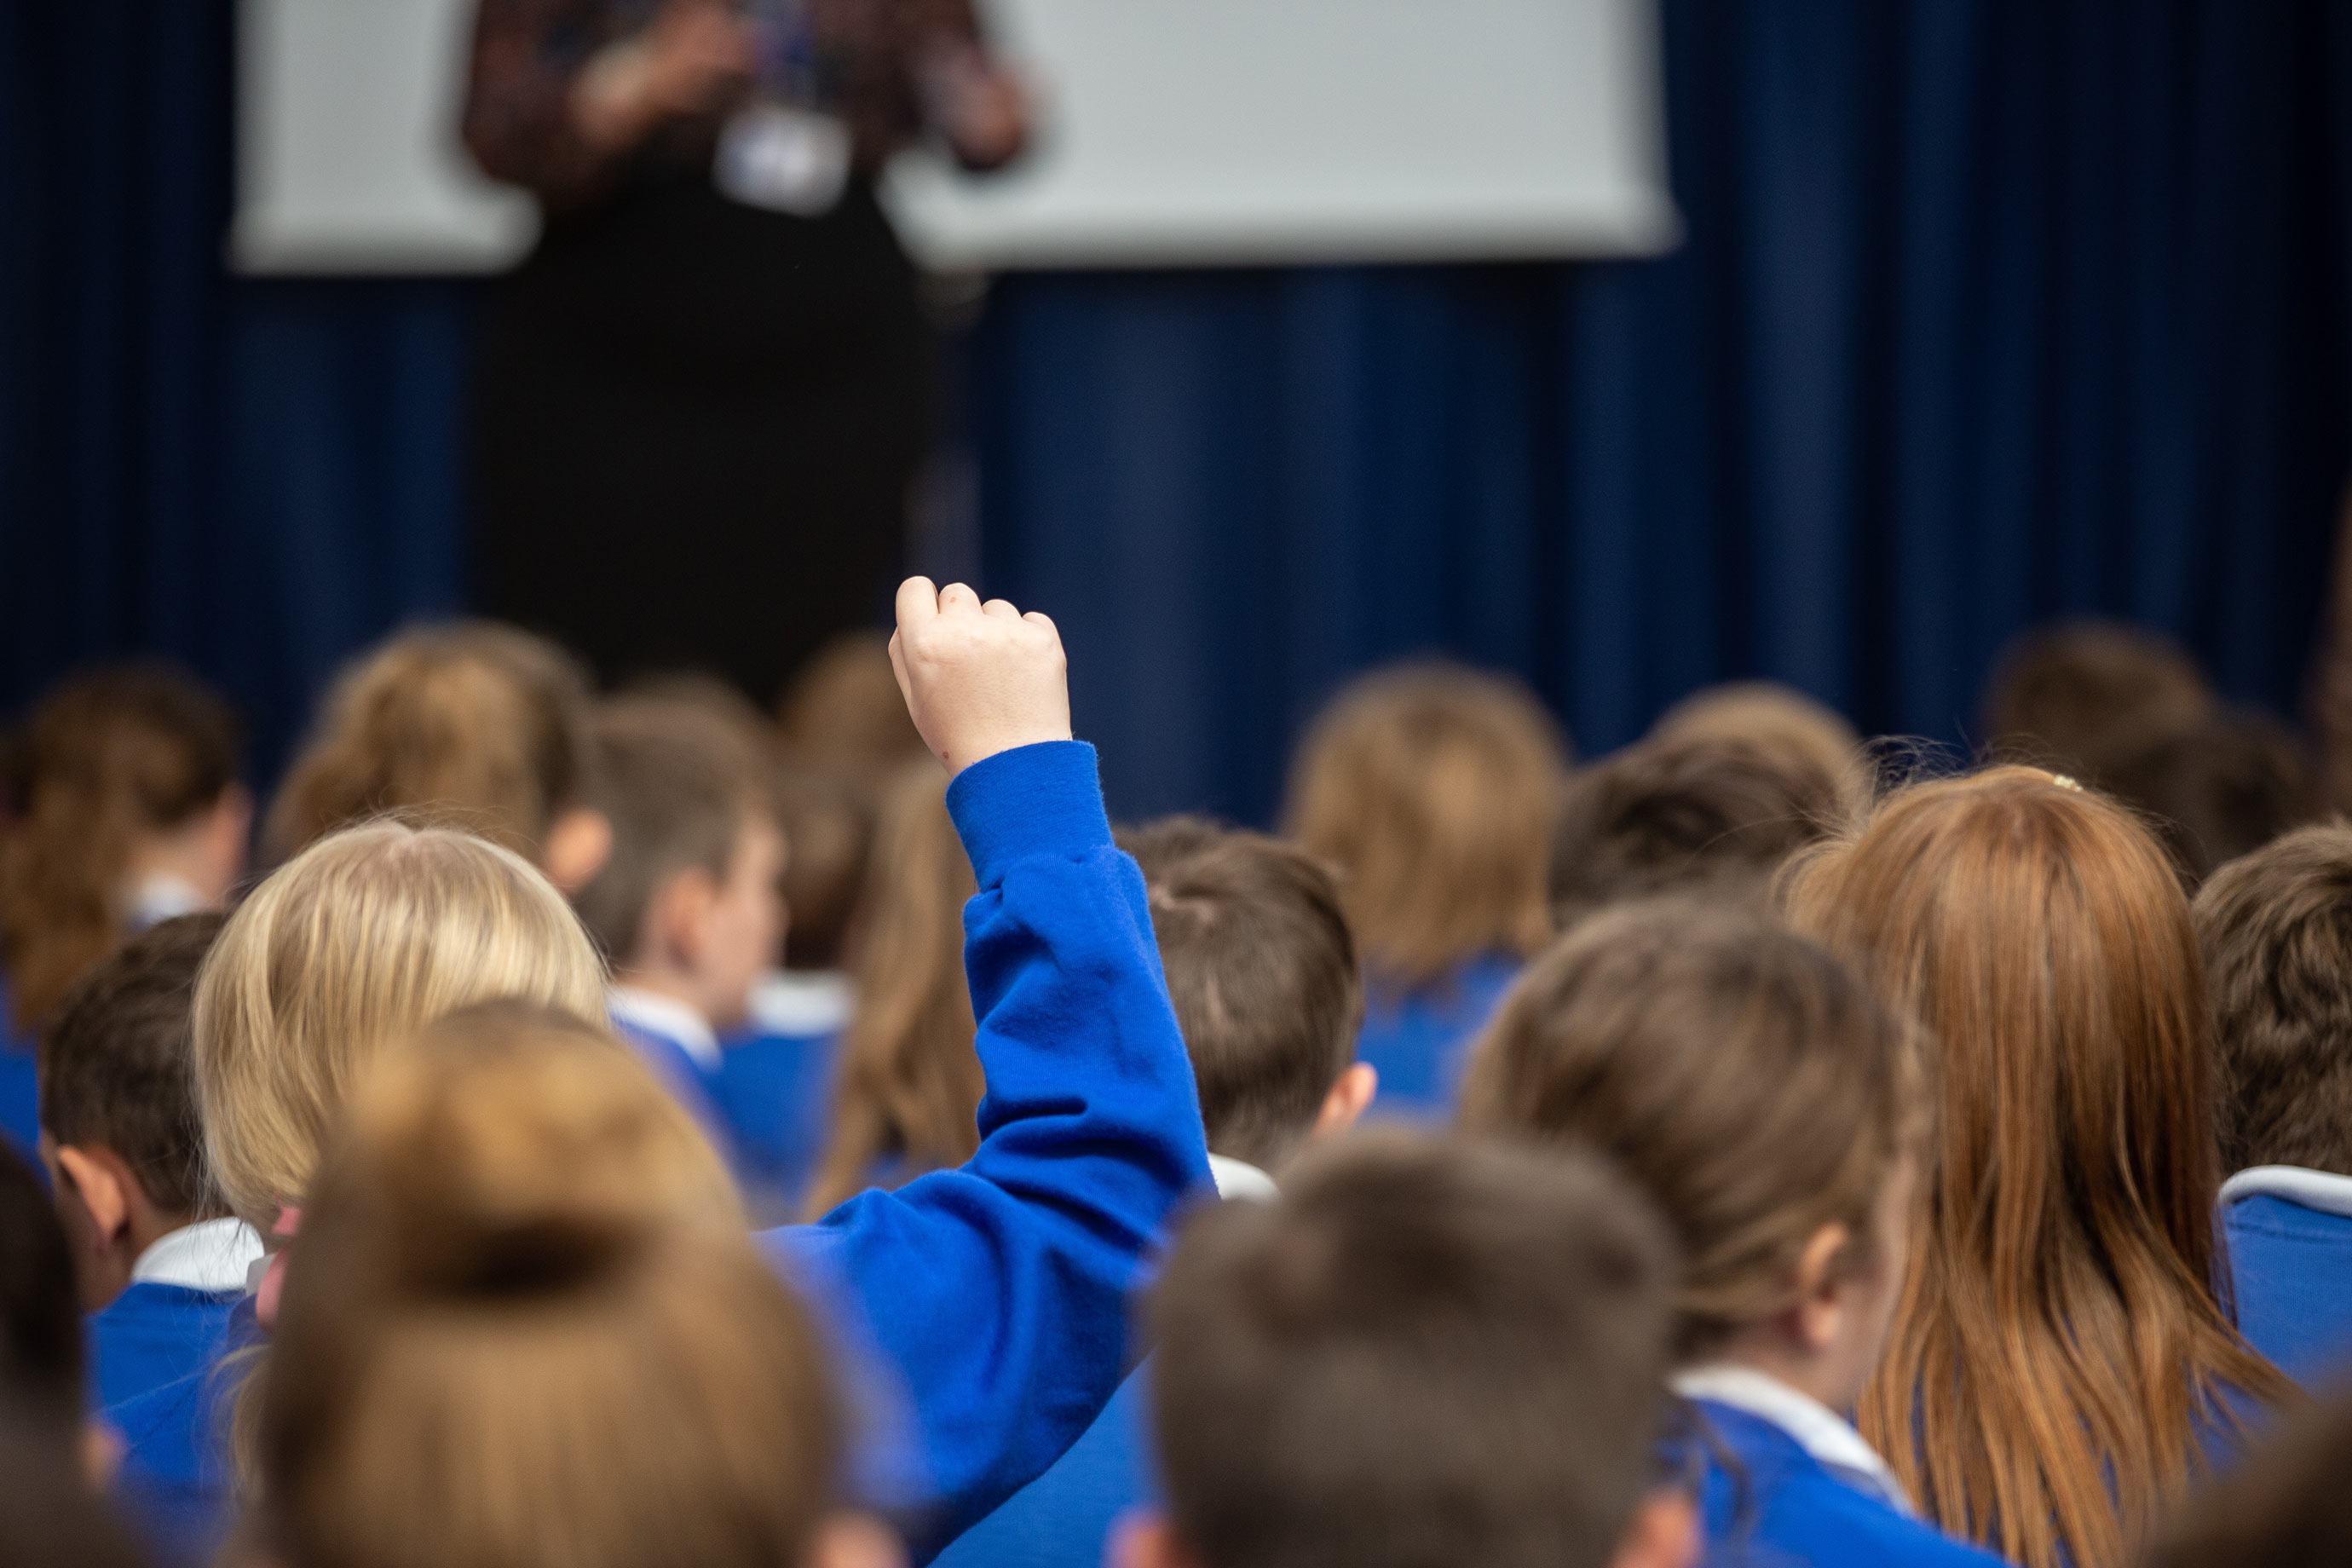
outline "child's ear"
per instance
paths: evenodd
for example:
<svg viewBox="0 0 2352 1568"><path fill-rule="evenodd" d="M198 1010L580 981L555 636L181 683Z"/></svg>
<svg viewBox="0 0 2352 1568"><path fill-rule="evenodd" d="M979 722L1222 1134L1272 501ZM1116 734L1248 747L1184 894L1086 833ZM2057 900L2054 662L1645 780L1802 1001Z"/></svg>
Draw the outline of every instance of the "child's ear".
<svg viewBox="0 0 2352 1568"><path fill-rule="evenodd" d="M541 868L549 880L568 896L578 893L597 875L610 857L614 837L611 822L604 813L586 807L574 807L561 814L551 826L541 857Z"/></svg>
<svg viewBox="0 0 2352 1568"><path fill-rule="evenodd" d="M95 1235L110 1244L127 1231L131 1216L131 1194L127 1188L128 1172L116 1162L102 1157L102 1152L68 1145L58 1145L55 1152L58 1174L71 1185L75 1197L90 1218Z"/></svg>
<svg viewBox="0 0 2352 1568"><path fill-rule="evenodd" d="M1662 1488L1648 1494L1637 1507L1612 1562L1612 1568L1689 1568L1699 1560L1702 1540L1693 1500L1678 1489Z"/></svg>
<svg viewBox="0 0 2352 1568"><path fill-rule="evenodd" d="M1312 1135L1318 1138L1336 1135L1349 1130L1369 1106L1378 1091L1378 1070L1367 1063L1356 1062L1344 1070L1333 1083L1321 1107Z"/></svg>
<svg viewBox="0 0 2352 1568"><path fill-rule="evenodd" d="M905 1568L905 1552L897 1537L887 1527L868 1514L840 1511L826 1517L819 1524L807 1554L807 1568Z"/></svg>
<svg viewBox="0 0 2352 1568"><path fill-rule="evenodd" d="M1821 1351L1833 1344L1843 1328L1848 1306L1839 1287L1843 1282L1845 1256L1853 1238L1847 1226L1840 1222L1821 1226L1807 1241L1799 1257L1795 1279L1797 1301L1793 1310L1796 1331L1808 1350Z"/></svg>
<svg viewBox="0 0 2352 1568"><path fill-rule="evenodd" d="M1167 1518L1155 1509L1139 1509L1122 1515L1113 1526L1105 1560L1107 1568L1198 1568L1192 1555L1176 1537Z"/></svg>
<svg viewBox="0 0 2352 1568"><path fill-rule="evenodd" d="M656 958L668 966L692 971L705 946L705 928L711 907L718 901L720 890L717 882L700 868L688 868L674 873L656 886L647 910L646 931Z"/></svg>

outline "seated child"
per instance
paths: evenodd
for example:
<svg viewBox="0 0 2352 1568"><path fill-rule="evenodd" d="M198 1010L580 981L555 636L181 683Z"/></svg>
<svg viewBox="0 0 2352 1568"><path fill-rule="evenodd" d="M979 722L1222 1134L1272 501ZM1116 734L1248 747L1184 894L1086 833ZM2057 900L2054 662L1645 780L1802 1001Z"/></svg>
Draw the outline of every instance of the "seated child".
<svg viewBox="0 0 2352 1568"><path fill-rule="evenodd" d="M1192 1064L1218 1192L1227 1199L1265 1199L1308 1141L1337 1135L1351 1126L1375 1093L1374 1069L1351 1060L1363 1001L1350 939L1330 876L1300 850L1255 834L1226 832L1199 819L1175 818L1120 837L1143 870L1168 987ZM1114 1520L1149 1496L1143 1370L1139 1368L1086 1434L1055 1467L946 1550L940 1568L1015 1565L1095 1568Z"/></svg>
<svg viewBox="0 0 2352 1568"><path fill-rule="evenodd" d="M1302 1165L1275 1203L1217 1205L1189 1224L1151 1300L1153 1425L1168 1505L1123 1527L1110 1560L1118 1568L1685 1568L1696 1547L1690 1501L1658 1471L1655 1447L1668 1415L1664 1390L1673 1251L1647 1205L1625 1182L1590 1156L1470 1143L1443 1144L1394 1131L1347 1141Z"/></svg>
<svg viewBox="0 0 2352 1568"><path fill-rule="evenodd" d="M971 868L945 804L947 779L936 761L925 757L905 765L887 786L858 917L860 931L855 974L858 1008L839 1046L825 1149L803 1206L812 1220L869 1186L898 1186L929 1171L961 1165L978 1146L976 1115L986 1085L973 1047L974 1018L962 961L961 910L976 891Z"/></svg>
<svg viewBox="0 0 2352 1568"><path fill-rule="evenodd" d="M610 850L596 875L574 895L574 904L614 967L611 1014L661 1080L731 1158L733 1142L714 1095L723 1062L719 1037L746 1021L752 984L773 964L782 939L783 913L778 887L786 851L755 757L729 723L695 703L639 696L612 700L593 720L597 803L611 828Z"/></svg>
<svg viewBox="0 0 2352 1568"><path fill-rule="evenodd" d="M51 1453L68 1457L85 1484L101 1488L111 1480L117 1447L103 1425L84 1420L86 1405L84 1342L68 1246L57 1215L33 1165L0 1147L0 1417L14 1415L32 1443Z"/></svg>
<svg viewBox="0 0 2352 1568"><path fill-rule="evenodd" d="M1317 719L1295 756L1285 814L1286 834L1335 870L1363 968L1367 1004L1358 1056L1378 1072L1381 1112L1441 1118L1451 1107L1463 1049L1525 959L1540 950L1553 933L1543 874L1568 762L1568 740L1533 697L1513 680L1454 666L1425 664L1375 671L1346 688Z"/></svg>
<svg viewBox="0 0 2352 1568"><path fill-rule="evenodd" d="M196 976L226 917L200 913L165 921L78 981L44 1039L41 1101L45 1154L54 1175L58 1206L73 1247L74 1273L88 1327L95 1402L101 1410L211 1368L224 1347L232 1310L246 1293L249 1270L264 1251L257 1235L221 1208L206 1177L189 1066L187 1026ZM141 1450L129 1461L135 1472L153 1468L144 1447L156 1441L192 1447L196 1433L139 1434Z"/></svg>
<svg viewBox="0 0 2352 1568"><path fill-rule="evenodd" d="M2352 1470L2352 1399L2340 1393L2326 1405L2302 1413L2257 1449L2248 1462L2191 1500L2139 1559L2140 1568L2310 1568L2316 1564L2352 1562L2352 1491L2344 1482Z"/></svg>
<svg viewBox="0 0 2352 1568"><path fill-rule="evenodd" d="M2220 1190L2239 1327L2253 1346L2308 1389L2317 1390L2352 1373L2352 828L2336 825L2304 828L2216 871L2193 905L2221 1066L2222 1169L2233 1173Z"/></svg>
<svg viewBox="0 0 2352 1568"><path fill-rule="evenodd" d="M2274 721L2252 712L2222 710L2191 726L2162 731L2137 746L2121 751L2101 768L2101 786L2149 816L2192 890L2221 865L2255 850L2318 816L2316 795L2298 738Z"/></svg>
<svg viewBox="0 0 2352 1568"><path fill-rule="evenodd" d="M850 1200L819 1225L766 1232L761 1249L838 1321L844 1337L873 1345L909 1394L931 1499L926 1542L953 1535L1045 1468L1092 1421L1121 1377L1126 1297L1170 1211L1210 1183L1189 1066L1158 964L1141 879L1111 842L1091 749L1070 740L1064 656L1050 620L913 578L900 589L898 658L914 719L954 778L948 799L981 888L965 915L979 1056L989 1079L976 1155L961 1168ZM207 1152L224 1197L300 1271L299 1213L351 1085L394 1043L469 1003L509 996L592 1016L604 1006L603 963L564 899L517 855L450 829L385 821L324 837L267 879L231 917L200 980L191 1030Z"/></svg>
<svg viewBox="0 0 2352 1568"><path fill-rule="evenodd" d="M2108 763L2152 737L2194 727L2214 712L2217 700L2201 669L2171 640L2144 628L2100 619L2074 619L2030 629L2014 637L1997 658L1983 695L1980 716L1984 754L1992 760L2042 765L2106 788Z"/></svg>
<svg viewBox="0 0 2352 1568"><path fill-rule="evenodd" d="M1683 1247L1675 1325L1675 1388L1702 1412L1706 1428L1685 1445L1702 1476L1710 1563L1992 1564L1996 1560L1920 1522L1905 1486L1846 1419L1875 1367L1904 1282L1917 1150L1928 1114L1909 1032L1827 952L1758 914L1678 900L1626 904L1586 920L1524 974L1478 1042L1464 1084L1462 1123L1468 1131L1559 1142L1607 1154L1659 1204Z"/></svg>
<svg viewBox="0 0 2352 1568"><path fill-rule="evenodd" d="M127 664L71 679L46 697L28 720L16 763L16 815L0 833L0 1131L28 1161L36 1158L38 1135L35 1062L37 1039L70 984L133 934L167 917L219 904L244 872L252 801L241 784L238 724L224 700L194 679L166 667Z"/></svg>
<svg viewBox="0 0 2352 1568"><path fill-rule="evenodd" d="M281 1568L440 1568L440 1564L544 1563L616 1568L675 1562L702 1568L898 1568L898 1545L875 1521L845 1511L846 1417L814 1320L758 1254L713 1151L628 1051L595 1026L545 1008L496 1002L456 1014L383 1060L352 1106L347 1131L316 1183L257 1408L261 1481L255 1542Z"/></svg>

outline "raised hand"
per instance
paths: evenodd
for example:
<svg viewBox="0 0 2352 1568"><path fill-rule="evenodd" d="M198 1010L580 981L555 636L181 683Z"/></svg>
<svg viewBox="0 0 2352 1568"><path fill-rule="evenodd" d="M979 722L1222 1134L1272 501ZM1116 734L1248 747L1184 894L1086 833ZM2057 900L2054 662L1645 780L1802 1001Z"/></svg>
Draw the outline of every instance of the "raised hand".
<svg viewBox="0 0 2352 1568"><path fill-rule="evenodd" d="M898 628L888 646L894 670L919 733L952 774L1001 751L1072 736L1064 649L1055 624L1039 611L1024 615L1006 600L982 601L973 590L959 582L938 590L928 577L912 577L901 584L897 596Z"/></svg>

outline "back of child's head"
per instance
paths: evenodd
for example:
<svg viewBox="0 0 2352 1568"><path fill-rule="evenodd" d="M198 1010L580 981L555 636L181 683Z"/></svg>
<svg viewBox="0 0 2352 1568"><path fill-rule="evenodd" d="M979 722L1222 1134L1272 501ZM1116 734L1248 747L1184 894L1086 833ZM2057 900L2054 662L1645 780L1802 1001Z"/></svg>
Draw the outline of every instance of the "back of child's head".
<svg viewBox="0 0 2352 1568"><path fill-rule="evenodd" d="M2148 816L2192 888L2224 863L2256 849L2317 815L2317 799L2297 738L2275 721L2250 712L2219 711L2192 725L2158 734L2139 746L2120 751L2097 770L2100 785Z"/></svg>
<svg viewBox="0 0 2352 1568"><path fill-rule="evenodd" d="M1358 1134L1303 1161L1272 1203L1210 1205L1189 1223L1152 1298L1154 1426L1173 1535L1201 1568L1413 1568L1442 1563L1507 1568L1596 1568L1611 1561L1650 1481L1663 1426L1673 1248L1643 1196L1593 1156L1381 1133Z"/></svg>
<svg viewBox="0 0 2352 1568"><path fill-rule="evenodd" d="M2000 653L1987 683L1980 716L1985 752L1994 758L2043 765L2104 784L2103 766L2117 754L2158 735L2174 732L2203 719L2215 705L2210 688L2193 661L2170 640L2143 628L2096 619L2077 619L2031 629L2016 637Z"/></svg>
<svg viewBox="0 0 2352 1568"><path fill-rule="evenodd" d="M2340 1389L2326 1404L2300 1413L2244 1461L2190 1502L2139 1559L2141 1568L2315 1568L2315 1564L2352 1563L2352 1489L2344 1483L2352 1471L2352 1396Z"/></svg>
<svg viewBox="0 0 2352 1568"><path fill-rule="evenodd" d="M1864 805L1864 775L1853 755L1837 756L1764 727L1746 731L1709 722L1690 722L1653 737L1580 771L1570 782L1552 846L1549 888L1555 916L1563 927L1609 904L1675 890L1760 902L1771 877L1787 857L1848 822Z"/></svg>
<svg viewBox="0 0 2352 1568"><path fill-rule="evenodd" d="M911 720L891 665L886 636L873 631L841 634L816 652L788 686L777 706L779 726L787 747L803 761L851 769L878 782L929 753Z"/></svg>
<svg viewBox="0 0 2352 1568"><path fill-rule="evenodd" d="M2336 824L2303 828L2220 868L2202 886L2192 910L2205 964L2221 1071L2221 1149L2225 1169L2279 1163L2352 1175L2352 828Z"/></svg>
<svg viewBox="0 0 2352 1568"><path fill-rule="evenodd" d="M784 953L785 967L802 970L838 969L847 963L853 918L873 847L878 811L876 787L865 773L846 766L808 760L786 752L775 765L772 792L790 853L782 889L791 915Z"/></svg>
<svg viewBox="0 0 2352 1568"><path fill-rule="evenodd" d="M1763 742L1806 756L1813 772L1835 775L1857 772L1862 759L1862 736L1842 714L1799 689L1770 680L1744 680L1702 688L1672 705L1652 724L1649 738L1690 733L1728 735Z"/></svg>
<svg viewBox="0 0 2352 1568"><path fill-rule="evenodd" d="M1853 1240L1840 1267L1856 1272L1874 1266L1874 1206L1916 1145L1927 1110L1912 1031L1828 952L1757 912L1663 899L1610 910L1580 924L1521 976L1475 1044L1462 1090L1461 1123L1467 1131L1589 1146L1609 1156L1656 1200L1679 1238L1685 1266L1677 1294L1676 1352L1701 1359L1739 1330L1795 1302L1800 1254L1823 1226L1843 1225Z"/></svg>
<svg viewBox="0 0 2352 1568"><path fill-rule="evenodd" d="M120 943L129 918L127 877L138 839L179 828L219 804L239 778L241 740L236 717L218 696L188 675L160 665L124 665L76 677L53 690L31 714L13 758L15 816L0 835L0 962L9 976L16 1027L29 1033L48 1016L70 983Z"/></svg>
<svg viewBox="0 0 2352 1568"><path fill-rule="evenodd" d="M856 1006L841 1047L834 1089L832 1128L808 1205L815 1215L871 1184L877 1166L892 1165L908 1175L961 1163L978 1146L976 1111L986 1084L974 1047L976 1025L963 964L962 908L977 890L973 873L945 803L948 775L929 757L906 764L887 787L858 911L853 974Z"/></svg>
<svg viewBox="0 0 2352 1568"><path fill-rule="evenodd" d="M13 1149L0 1143L0 1404L12 1408L62 1443L69 1441L84 1400L82 1322L67 1237L37 1174Z"/></svg>
<svg viewBox="0 0 2352 1568"><path fill-rule="evenodd" d="M191 1020L192 1053L207 1160L223 1197L237 1215L267 1233L282 1205L300 1204L352 1087L385 1047L453 1011L491 997L514 996L594 1016L602 1009L604 973L593 945L562 895L516 853L452 828L380 819L320 839L267 878L227 921L198 980Z"/></svg>
<svg viewBox="0 0 2352 1568"><path fill-rule="evenodd" d="M1364 1002L1352 942L1331 876L1303 851L1262 835L1223 831L1199 819L1179 817L1121 835L1121 844L1140 865L1168 988L1192 1061L1210 1150L1271 1170L1291 1158L1315 1126L1327 1096L1352 1059Z"/></svg>
<svg viewBox="0 0 2352 1568"><path fill-rule="evenodd" d="M1366 973L1380 983L1416 986L1435 981L1462 962L1490 953L1528 956L1550 936L1541 849L1549 841L1568 763L1568 741L1559 727L1525 688L1504 677L1444 663L1375 670L1344 689L1319 714L1294 757L1285 816L1286 835L1334 868Z"/></svg>
<svg viewBox="0 0 2352 1568"><path fill-rule="evenodd" d="M218 1202L206 1174L191 1061L190 1016L198 973L228 917L210 911L178 917L152 927L88 973L68 991L41 1044L39 1058L40 1124L58 1146L99 1146L112 1151L135 1173L149 1203L163 1215L201 1218Z"/></svg>
<svg viewBox="0 0 2352 1568"><path fill-rule="evenodd" d="M632 1568L655 1562L747 1568L801 1563L839 1492L842 1420L813 1320L754 1249L718 1157L632 1053L595 1025L546 1009L500 1002L450 1017L382 1060L361 1090L308 1210L257 1409L265 1548L293 1568L421 1568L451 1563Z"/></svg>
<svg viewBox="0 0 2352 1568"><path fill-rule="evenodd" d="M591 689L579 665L553 644L509 626L482 621L414 628L391 637L343 670L320 710L312 734L291 766L272 806L265 841L274 857L287 858L323 834L387 811L450 822L540 862L561 815L584 801L593 766L586 736Z"/></svg>
<svg viewBox="0 0 2352 1568"><path fill-rule="evenodd" d="M638 952L647 914L665 884L683 871L698 870L719 884L727 881L750 822L772 816L761 760L736 727L699 703L658 697L623 697L602 704L593 721L596 802L612 826L611 849L599 871L573 898L583 921L614 964L627 965Z"/></svg>

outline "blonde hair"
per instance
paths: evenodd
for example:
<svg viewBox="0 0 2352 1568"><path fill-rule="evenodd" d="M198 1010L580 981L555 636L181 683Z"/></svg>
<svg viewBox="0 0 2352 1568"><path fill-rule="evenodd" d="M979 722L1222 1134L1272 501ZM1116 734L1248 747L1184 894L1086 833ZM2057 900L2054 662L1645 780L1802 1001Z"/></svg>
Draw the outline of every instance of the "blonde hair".
<svg viewBox="0 0 2352 1568"><path fill-rule="evenodd" d="M903 768L886 798L861 910L855 974L857 1006L844 1043L834 1095L831 1135L806 1206L811 1218L870 1185L877 1163L895 1156L909 1176L961 1163L978 1146L976 1114L986 1083L974 1049L975 1020L962 963L961 909L975 891L973 874L945 805L946 774L929 758Z"/></svg>
<svg viewBox="0 0 2352 1568"><path fill-rule="evenodd" d="M1375 671L1345 689L1313 723L1294 761L1286 811L1286 834L1339 872L1341 896L1370 980L1414 987L1436 982L1456 964L1491 952L1526 958L1540 949L1553 932L1546 889L1547 856L1566 777L1569 742L1559 726L1523 687L1502 677L1452 665L1426 663Z"/></svg>
<svg viewBox="0 0 2352 1568"><path fill-rule="evenodd" d="M424 1568L446 1563L635 1568L653 1562L754 1568L799 1563L838 1492L842 1414L811 1316L755 1251L720 1163L688 1119L626 1048L596 1025L544 1008L497 1002L450 1017L382 1061L362 1087L306 1218L269 1365L257 1386L263 1548L298 1568Z"/></svg>
<svg viewBox="0 0 2352 1568"><path fill-rule="evenodd" d="M591 689L576 663L558 647L518 629L486 621L410 629L388 639L344 670L320 709L317 726L272 805L264 841L273 858L288 857L323 834L386 811L407 811L464 826L537 861L558 815L586 798L592 764L587 732Z"/></svg>
<svg viewBox="0 0 2352 1568"><path fill-rule="evenodd" d="M268 877L227 921L198 979L191 1020L193 1058L207 1156L222 1194L237 1216L268 1232L281 1205L302 1201L328 1138L361 1074L385 1047L454 1010L490 997L516 996L594 1016L603 1008L604 967L563 897L517 854L450 828L379 820L322 838Z"/></svg>

